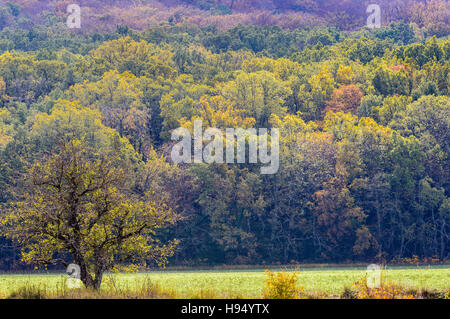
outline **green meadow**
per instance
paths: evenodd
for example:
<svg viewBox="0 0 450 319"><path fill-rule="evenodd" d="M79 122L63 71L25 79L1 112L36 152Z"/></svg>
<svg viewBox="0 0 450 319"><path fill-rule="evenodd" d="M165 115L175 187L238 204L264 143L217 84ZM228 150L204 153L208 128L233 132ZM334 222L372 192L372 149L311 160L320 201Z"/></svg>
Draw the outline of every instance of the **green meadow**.
<svg viewBox="0 0 450 319"><path fill-rule="evenodd" d="M184 298L260 298L267 277L263 269L253 269L255 270L205 271L159 271L143 273L123 274L107 274L102 285L101 293L113 295L134 292L139 296L140 290L147 289L149 284L161 291L168 293L167 297ZM297 287L312 296L325 296L331 298L337 298L342 294L345 288L351 288L353 283L366 276L365 268L348 268L338 269L334 268L312 269L295 268L297 269L283 269L287 272L296 271L298 279ZM407 289L437 291L448 291L450 287L450 266L433 267L389 268L382 271L383 281L397 284ZM26 287L45 291L46 295L55 297L67 295L68 290L66 286L67 276L63 274L2 274L0 278L0 297L6 298L19 289ZM281 269L270 269L274 271L281 271Z"/></svg>

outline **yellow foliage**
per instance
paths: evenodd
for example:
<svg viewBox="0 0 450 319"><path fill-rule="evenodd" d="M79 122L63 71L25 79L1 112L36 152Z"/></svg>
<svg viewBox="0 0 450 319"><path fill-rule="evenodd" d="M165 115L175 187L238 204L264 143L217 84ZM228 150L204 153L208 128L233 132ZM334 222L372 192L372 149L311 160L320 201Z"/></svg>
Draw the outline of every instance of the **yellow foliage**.
<svg viewBox="0 0 450 319"><path fill-rule="evenodd" d="M181 126L192 129L193 127L193 121L198 119L202 120L205 127L228 128L249 128L255 126L255 119L250 117L245 117L242 115L246 112L235 107L233 103L220 96L209 97L205 95L200 98L199 116L194 116L192 120L188 121L184 117L180 121Z"/></svg>
<svg viewBox="0 0 450 319"><path fill-rule="evenodd" d="M294 299L298 298L297 280L298 281L296 273L291 274L283 272L274 273L266 270L267 277L266 281L266 285L263 291L262 298L267 299Z"/></svg>
<svg viewBox="0 0 450 319"><path fill-rule="evenodd" d="M346 85L351 83L352 81L353 74L352 70L350 66L339 65L339 67L337 71L337 80L339 83L346 84Z"/></svg>

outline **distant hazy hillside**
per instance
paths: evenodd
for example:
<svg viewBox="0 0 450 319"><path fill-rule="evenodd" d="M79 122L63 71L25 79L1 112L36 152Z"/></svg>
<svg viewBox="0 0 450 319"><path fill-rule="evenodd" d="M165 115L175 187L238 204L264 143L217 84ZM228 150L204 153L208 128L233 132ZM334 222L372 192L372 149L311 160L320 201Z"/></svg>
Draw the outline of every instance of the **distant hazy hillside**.
<svg viewBox="0 0 450 319"><path fill-rule="evenodd" d="M82 7L83 23L83 30L112 30L118 25L127 25L133 28L142 29L152 25L164 23L178 24L187 21L201 26L206 25L215 25L220 28L228 28L237 24L276 25L290 29L312 25L323 24L348 30L363 26L367 18L366 7L374 1L356 0L199 0L170 0L166 1L148 0L23 0L9 1L1 0L0 23L0 28L17 25L23 27L38 22L43 22L52 14L62 18L67 17L67 5L77 3ZM449 18L450 6L448 1L442 0L380 0L376 2L381 6L383 24L401 20L415 23L419 26L429 28L433 34L443 35L449 32Z"/></svg>

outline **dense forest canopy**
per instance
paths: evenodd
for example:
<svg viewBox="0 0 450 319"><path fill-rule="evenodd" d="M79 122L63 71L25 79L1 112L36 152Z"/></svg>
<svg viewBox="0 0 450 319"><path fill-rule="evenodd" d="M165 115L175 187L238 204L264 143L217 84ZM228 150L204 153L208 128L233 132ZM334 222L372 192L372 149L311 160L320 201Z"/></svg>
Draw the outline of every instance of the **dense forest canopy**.
<svg viewBox="0 0 450 319"><path fill-rule="evenodd" d="M19 0L13 1L1 0L5 7L0 14L0 28L13 25L18 25L22 28L28 28L37 23L42 23L54 16L61 18L66 17L68 5L75 3L83 8L83 31L114 31L117 25L125 25L137 30L144 30L150 26L156 26L162 23L168 23L174 25L185 22L201 26L215 26L221 29L228 29L239 24L249 25L272 26L277 25L284 28L293 29L310 26L329 26L338 27L344 30L356 30L365 24L367 17L366 10L369 4L376 3L382 7L382 23L387 24L398 21L415 24L420 27L424 27L433 34L444 36L449 32L449 2L444 0L379 0L375 1L361 0L164 0L80 0L76 1L66 0Z"/></svg>
<svg viewBox="0 0 450 319"><path fill-rule="evenodd" d="M58 152L59 141L84 141L90 150L113 149L130 168L127 191L166 205L181 218L178 222L154 233L163 243L176 238L179 243L170 259L171 265L262 264L310 262L394 261L413 256L443 260L450 258L450 45L449 2L437 0L378 1L382 10L382 27L371 30L365 27L367 1L338 0L254 1L229 0L115 1L78 1L82 9L82 28L68 29L66 23L68 1L0 1L0 201L5 207L25 196L30 169ZM190 129L194 120L201 119L206 127L227 128L278 128L280 132L280 169L276 175L261 175L257 164L208 164L176 165L170 160L171 132L180 126ZM0 238L0 270L22 269L20 249L15 242Z"/></svg>

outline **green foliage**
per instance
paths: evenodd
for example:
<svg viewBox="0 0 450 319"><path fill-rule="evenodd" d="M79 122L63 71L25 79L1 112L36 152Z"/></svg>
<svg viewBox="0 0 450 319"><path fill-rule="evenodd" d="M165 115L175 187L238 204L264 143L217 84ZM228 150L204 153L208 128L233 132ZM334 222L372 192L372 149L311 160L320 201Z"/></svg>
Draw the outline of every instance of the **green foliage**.
<svg viewBox="0 0 450 319"><path fill-rule="evenodd" d="M389 39L393 40L397 43L400 42L406 45L413 41L415 37L414 31L411 25L409 25L403 22L397 23L391 23L389 27L384 27L376 30L376 37L383 39Z"/></svg>
<svg viewBox="0 0 450 319"><path fill-rule="evenodd" d="M80 206L88 213L102 194L111 196L116 208L112 215L127 220L122 214L132 212L144 216L155 209L163 215L173 212L184 216L179 223L137 239L126 247L138 255L151 239L169 242L174 236L182 240L172 261L179 265L289 262L293 260L335 261L380 260L411 256L449 258L449 129L450 44L442 14L447 4L437 0L422 4L412 1L409 9L396 1L403 21L391 10L387 19L394 22L377 30L359 29L361 3L345 2L346 14L334 12L333 2L320 4L330 10L326 20L312 21L304 12L322 18L315 1L275 2L275 14L247 13L257 5L253 1L227 3L206 1L197 5L213 14L205 18L187 7L183 12L169 8L158 16L146 17L145 22L155 24L141 32L143 18L125 4L119 9L98 0L108 10L99 15L94 3L86 13L83 32L68 30L59 11L46 15L43 24L39 24L25 1L22 9L12 3L0 7L0 200L8 208L14 201L46 212L42 192L55 199L52 189L26 183L26 177L54 177L54 167L72 145L79 158L84 182L99 173L99 164L109 164L124 185L99 190ZM201 119L205 125L223 130L230 127L280 128L280 170L273 176L259 176L257 164L172 165L169 158L172 131L180 126L191 129L195 119ZM46 238L37 238L45 242L46 251L38 251L36 245L23 250L23 257L30 262L54 252L68 252L68 248ZM109 27L104 14L114 17L119 11L121 15L120 25L113 24L110 31L92 30L95 20L103 16L102 26ZM1 268L14 264L14 248L2 248ZM141 11L150 14L159 14L161 9ZM68 262L70 252L59 259ZM12 247L2 239L1 246ZM300 12L284 12L289 8Z"/></svg>
<svg viewBox="0 0 450 319"><path fill-rule="evenodd" d="M86 148L82 140L72 139L67 146L62 139L54 155L35 163L26 177L30 184L24 194L24 200L10 204L0 222L3 234L20 244L23 262L44 266L50 264L67 264L63 256L69 254L75 263L80 266L80 277L86 287L99 289L102 281L102 276L104 272L112 269L119 262L131 263L153 261L160 265L165 265L167 256L172 256L176 241L163 245L153 238L157 229L165 227L176 222L179 217L169 209L147 200L142 196L131 193L128 184L130 171L117 165L120 160L120 154L100 154L96 156Z"/></svg>
<svg viewBox="0 0 450 319"><path fill-rule="evenodd" d="M358 116L363 117L371 117L375 119L377 119L377 111L376 113L377 107L381 106L383 102L383 97L379 95L374 95L370 94L370 95L365 96L362 98L361 103L357 111Z"/></svg>
<svg viewBox="0 0 450 319"><path fill-rule="evenodd" d="M408 105L412 103L412 98L405 96L393 96L391 97L386 97L383 101L382 106L376 108L376 112L378 113L377 117L380 123L386 126L392 121L397 114L405 110Z"/></svg>
<svg viewBox="0 0 450 319"><path fill-rule="evenodd" d="M409 95L411 90L410 77L407 72L403 64L398 66L386 67L381 66L375 71L375 75L373 79L373 85L379 94L387 96L388 95Z"/></svg>
<svg viewBox="0 0 450 319"><path fill-rule="evenodd" d="M136 42L129 37L126 37L104 43L90 53L92 59L91 72L97 75L103 74L109 70L118 70L120 73L128 71L137 76L160 77L173 78L177 73L174 68L174 64L172 60L173 53L166 48L156 47L145 41Z"/></svg>

